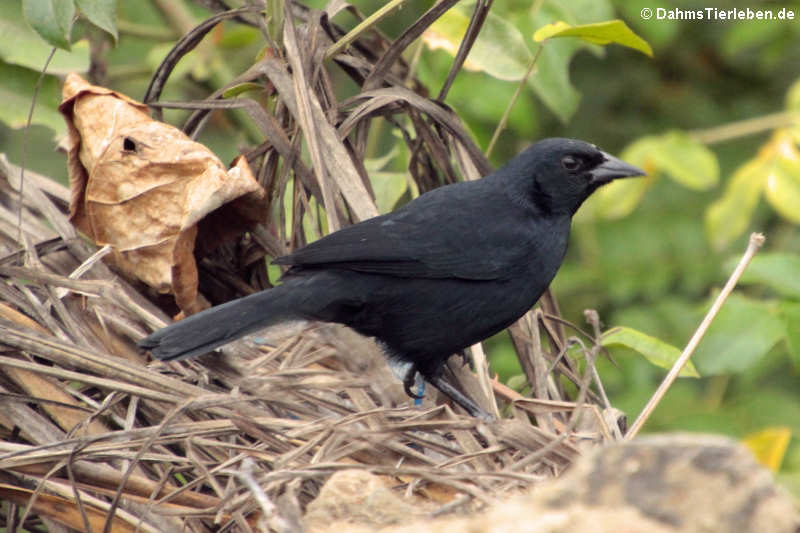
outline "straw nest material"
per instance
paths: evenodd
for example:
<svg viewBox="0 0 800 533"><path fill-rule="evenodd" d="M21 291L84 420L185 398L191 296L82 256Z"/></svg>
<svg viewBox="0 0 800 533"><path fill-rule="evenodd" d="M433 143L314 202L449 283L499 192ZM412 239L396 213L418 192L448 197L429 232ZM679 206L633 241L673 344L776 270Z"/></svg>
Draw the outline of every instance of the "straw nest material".
<svg viewBox="0 0 800 533"><path fill-rule="evenodd" d="M516 326L518 349L528 359L522 367L542 370L533 397L524 397L496 383L494 389L507 418L495 424L482 423L429 399L423 407L413 407L373 344L346 329L323 324L270 345L241 341L223 350L224 354L176 364L153 363L134 346L137 339L168 322L167 316L97 259L96 250L79 237L64 215L69 191L49 179L26 172L20 238L17 234L15 205L19 169L3 162L0 183L0 385L2 392L0 415L0 498L26 508L28 520L63 520L66 507L76 528L86 519L99 531L113 508L113 527L176 532L184 521L199 529L253 519L261 512L254 490L270 500L288 497L300 510L316 495L325 479L338 470L358 468L390 477L399 489L414 491L445 507L487 501L561 473L577 455L581 444L612 440L615 428L605 423L595 395L588 393L588 379L577 378L587 405L566 400L560 380L573 371L530 335L530 325L542 314L533 312ZM469 391L486 402L475 375L451 360L450 367Z"/></svg>
<svg viewBox="0 0 800 533"><path fill-rule="evenodd" d="M374 343L343 328L318 323L276 339L246 339L225 347L222 354L179 363L153 362L136 347L136 341L171 321L148 289L128 283L104 264L99 248L78 234L68 220L69 190L51 179L27 170L21 183L19 168L3 160L0 169L0 497L6 528L15 521L30 531L61 524L73 529L99 531L189 531L275 529L301 514L333 472L358 468L384 477L393 489L425 498L434 514L470 509L563 472L583 447L615 439L618 432L592 363L600 349L593 334L572 338L551 297L521 320L510 331L527 381L524 395L491 380L481 351L475 349L477 374L452 358L447 369L469 394L488 409L500 406L501 421L487 424L455 412L429 391L423 406L413 406ZM453 113L404 87L408 66L385 58L409 44L398 41L371 48L354 46L337 56L339 65L359 80L365 91L339 107L323 74L304 88L291 81L287 64L311 58L332 40L309 37L311 30L286 38L286 59L265 58L257 73L269 77L282 100L273 117L258 124L292 137L268 142L247 154L269 199L285 191L289 174L308 181L304 190L323 205L324 196L299 157L279 166L304 137L312 154L336 144L361 171L366 125L380 108L389 119L402 112L413 121L415 137L402 130L414 154L411 172L421 191L433 186L425 169L444 169L446 182L455 162L462 175L481 173L489 168ZM249 247L227 248L262 260L243 263L263 272L263 257L282 252L283 243L302 244L302 234L285 235L284 218L259 227L245 237ZM212 277L234 296L243 286L259 290L266 275L236 276L226 266L222 252L201 264L201 277ZM309 127L320 101L328 108L323 116L339 128ZM331 209L345 222L353 199L339 196ZM337 174L330 168L316 177L335 180ZM308 208L308 197L293 202L296 209ZM212 97L205 110L220 106ZM351 130L356 138L343 141Z"/></svg>

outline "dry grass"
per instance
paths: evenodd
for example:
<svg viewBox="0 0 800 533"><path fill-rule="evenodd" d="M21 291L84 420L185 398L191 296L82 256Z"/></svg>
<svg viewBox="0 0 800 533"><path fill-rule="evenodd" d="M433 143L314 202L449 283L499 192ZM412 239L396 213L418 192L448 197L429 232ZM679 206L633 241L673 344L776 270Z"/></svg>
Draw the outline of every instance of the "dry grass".
<svg viewBox="0 0 800 533"><path fill-rule="evenodd" d="M96 531L188 531L282 529L280 517L298 515L334 471L358 467L388 477L398 488L418 493L441 505L441 512L474 506L556 475L569 465L581 447L619 437L604 421L606 411L592 362L600 349L585 335L584 366L565 356L568 340L552 297L514 326L511 334L530 387L526 397L488 379L488 369L478 353L478 376L452 361L450 368L468 392L489 408L497 401L506 418L488 425L435 404L430 391L423 407L413 407L372 343L344 329L321 324L267 345L241 341L224 348L224 354L176 364L153 363L134 346L137 340L170 321L166 313L148 299L149 293L120 279L100 261L96 248L83 240L68 222L69 191L45 177L26 171L19 228L19 169L3 161L0 170L0 494L5 528L21 524L28 530L67 528ZM394 43L369 29L328 64L318 60L343 33L325 19L297 8L298 30L284 32L283 55L267 56L234 82L268 80L278 96L275 108L264 108L253 100L219 101L215 97L189 106L200 108L185 127L194 134L210 109L242 106L265 134L265 142L249 151L250 161L273 204L285 194L293 195L293 212L265 205L274 216L235 245L214 252L201 262L201 276L217 280L209 289L219 301L268 286L262 260L304 243L303 216L319 224L310 202L324 205L329 227L340 227L376 212L370 195L363 161L371 121L380 114L401 130L412 154L409 171L421 192L461 176L471 180L489 169L487 162L452 111L428 98L399 55L449 4L439 3ZM338 103L326 68L348 73L364 90L349 101ZM176 61L203 32L199 30L175 49L155 78L146 100L153 104ZM310 165L297 156L302 145L308 151Z"/></svg>

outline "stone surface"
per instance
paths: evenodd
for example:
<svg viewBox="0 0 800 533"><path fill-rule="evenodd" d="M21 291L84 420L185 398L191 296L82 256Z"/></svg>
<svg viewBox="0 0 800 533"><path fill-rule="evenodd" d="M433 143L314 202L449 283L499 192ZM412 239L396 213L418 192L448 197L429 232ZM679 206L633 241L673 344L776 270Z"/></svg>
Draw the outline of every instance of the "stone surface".
<svg viewBox="0 0 800 533"><path fill-rule="evenodd" d="M595 533L705 533L749 532L794 533L800 532L800 516L792 498L776 485L770 472L759 465L745 447L730 439L716 436L678 434L643 437L629 443L621 443L597 449L583 457L561 478L541 486L529 493L497 504L483 512L465 516L424 519L431 508L416 500L404 499L402 492L389 488L383 479L361 471L339 472L324 486L319 498L310 505L305 519L309 532L359 533L363 531L380 531L384 533L423 533L446 532L493 533L552 533L588 531Z"/></svg>
<svg viewBox="0 0 800 533"><path fill-rule="evenodd" d="M305 517L306 531L311 532L336 531L373 531L377 528L393 524L403 524L423 518L437 506L416 497L405 498L402 492L389 488L387 479L361 470L346 470L334 474L323 486L318 497L309 504Z"/></svg>

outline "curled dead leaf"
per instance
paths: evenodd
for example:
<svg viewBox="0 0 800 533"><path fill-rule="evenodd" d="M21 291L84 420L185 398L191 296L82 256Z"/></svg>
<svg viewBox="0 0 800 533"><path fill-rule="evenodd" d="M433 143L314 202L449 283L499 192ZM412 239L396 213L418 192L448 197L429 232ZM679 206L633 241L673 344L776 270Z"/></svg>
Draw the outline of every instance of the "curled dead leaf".
<svg viewBox="0 0 800 533"><path fill-rule="evenodd" d="M208 251L263 219L263 190L255 180L245 158L240 156L229 171L206 146L193 141L177 128L151 119L145 105L115 91L92 85L73 73L68 76L63 87L63 100L59 108L68 125L68 164L71 192L70 221L99 245L110 245L113 251L106 259L124 275L140 280L162 293L173 293L179 307L188 315L205 307L197 293L197 270L194 253L197 242L202 243L202 250ZM197 226L204 218L213 213L218 224Z"/></svg>

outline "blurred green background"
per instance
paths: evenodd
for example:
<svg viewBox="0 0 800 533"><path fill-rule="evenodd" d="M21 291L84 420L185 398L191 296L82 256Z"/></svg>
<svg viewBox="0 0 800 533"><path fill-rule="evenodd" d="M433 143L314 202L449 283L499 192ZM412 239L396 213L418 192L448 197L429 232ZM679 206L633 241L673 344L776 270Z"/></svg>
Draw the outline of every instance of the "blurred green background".
<svg viewBox="0 0 800 533"><path fill-rule="evenodd" d="M682 349L745 249L750 231L765 232L767 242L693 357L701 379L679 379L646 427L647 431L682 430L719 432L746 439L779 457L773 464L786 484L800 494L800 375L800 149L800 5L771 2L709 2L708 7L792 13L795 20L707 20L670 20L657 15L697 10L691 2L580 0L509 1L496 2L468 66L460 72L446 100L468 126L480 146L485 149L539 46L544 46L531 78L525 83L490 159L498 166L534 140L554 135L585 139L646 168L652 177L605 191L590 201L576 218L569 255L553 286L565 318L582 325L584 308L597 309L605 328L629 326ZM0 21L0 150L18 165L25 158L27 167L66 183L64 156L55 149L66 128L57 112L60 78L69 71L85 72L89 64L88 37L97 43L107 70L95 73L107 86L141 99L154 70L178 37L209 15L193 2L121 1L118 6L119 42L82 18L73 30L71 52L59 50L43 82L28 136L23 131L35 84L51 47L24 20L22 0L7 0ZM213 31L199 48L181 61L162 100L200 99L247 68L264 45L258 31L228 21ZM615 365L601 360L599 369L613 404L634 418L666 372L628 348L612 348ZM442 19L408 52L417 75L433 96L438 93L454 57L452 51L472 9L467 2ZM653 47L653 58L627 47L590 45L573 38L534 42L532 33L549 22L585 24L619 18ZM406 159L390 128L385 127L369 142L377 190L387 191L382 206L385 210L405 194ZM226 162L251 142L249 128L238 115L216 113L201 138ZM378 24L387 35L397 36L433 2L411 0ZM519 371L506 333L488 342L493 367L505 381ZM367 16L385 2L356 0L352 3ZM349 80L334 78L341 99L357 90ZM346 11L333 20L347 29L358 21ZM182 112L167 112L166 120L180 125ZM653 10L649 21L641 16L644 8ZM307 2L320 9L325 2Z"/></svg>

